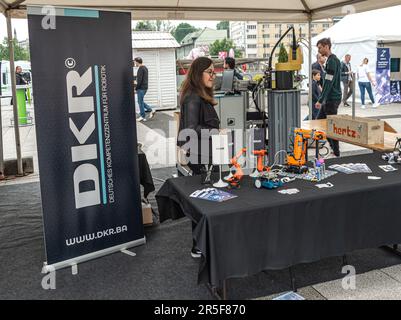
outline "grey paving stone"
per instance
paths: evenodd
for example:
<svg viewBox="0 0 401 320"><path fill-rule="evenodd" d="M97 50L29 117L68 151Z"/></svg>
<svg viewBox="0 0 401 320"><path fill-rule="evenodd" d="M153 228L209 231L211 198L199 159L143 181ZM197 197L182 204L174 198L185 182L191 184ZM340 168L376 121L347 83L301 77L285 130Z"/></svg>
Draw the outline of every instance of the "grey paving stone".
<svg viewBox="0 0 401 320"><path fill-rule="evenodd" d="M401 284L401 265L396 265L394 266L393 266L381 269L381 271L385 273L394 279L400 282Z"/></svg>
<svg viewBox="0 0 401 320"><path fill-rule="evenodd" d="M313 286L321 295L330 300L401 300L401 283L395 280L380 270L375 270L362 274L356 275L355 290L345 290L342 286L343 279L336 280L319 284Z"/></svg>

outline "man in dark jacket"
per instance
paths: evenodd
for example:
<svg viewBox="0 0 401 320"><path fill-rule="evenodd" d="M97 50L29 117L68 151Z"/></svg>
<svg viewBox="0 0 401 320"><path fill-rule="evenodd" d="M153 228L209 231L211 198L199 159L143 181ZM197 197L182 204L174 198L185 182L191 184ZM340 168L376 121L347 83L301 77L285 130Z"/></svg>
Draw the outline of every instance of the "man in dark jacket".
<svg viewBox="0 0 401 320"><path fill-rule="evenodd" d="M330 38L323 38L316 43L320 54L327 57L325 72L326 72L323 84L322 94L315 105L316 109L321 109L319 114L318 119L326 119L328 115L336 115L340 104L342 95L341 90L341 64L338 58L331 51L331 42ZM340 156L339 144L338 140L328 139L330 145L333 151L333 154L338 157Z"/></svg>
<svg viewBox="0 0 401 320"><path fill-rule="evenodd" d="M24 77L21 66L16 66L15 72L16 80L16 84L17 86L22 85L27 85L28 83L28 82ZM11 98L10 104L13 105L13 99ZM24 99L27 100L27 97ZM26 97L26 94L25 95Z"/></svg>
<svg viewBox="0 0 401 320"><path fill-rule="evenodd" d="M153 117L156 111L153 110L149 105L144 102L144 98L148 89L148 71L147 67L143 65L143 60L139 56L134 59L136 67L138 67L136 81L136 89L140 111L140 117L136 121L146 121L146 116L145 112L150 112L149 119Z"/></svg>
<svg viewBox="0 0 401 320"><path fill-rule="evenodd" d="M325 74L324 67L324 65L326 61L326 57L322 56L319 52L316 57L317 59L317 61L316 62L312 64L312 70L318 70L320 73L320 80L318 83L322 88L323 86L323 82Z"/></svg>
<svg viewBox="0 0 401 320"><path fill-rule="evenodd" d="M344 56L344 61L341 62L341 81L343 84L343 105L346 106L350 106L347 102L348 98L353 94L353 81L351 68L350 59L351 61L351 56L352 55L348 54Z"/></svg>
<svg viewBox="0 0 401 320"><path fill-rule="evenodd" d="M22 68L19 66L17 66L16 69L16 85L27 85L28 83L28 82L24 77L23 73L22 72Z"/></svg>
<svg viewBox="0 0 401 320"><path fill-rule="evenodd" d="M235 67L235 59L231 57L226 57L223 65L224 69L229 70L234 70L234 78L237 80L243 80L243 76Z"/></svg>

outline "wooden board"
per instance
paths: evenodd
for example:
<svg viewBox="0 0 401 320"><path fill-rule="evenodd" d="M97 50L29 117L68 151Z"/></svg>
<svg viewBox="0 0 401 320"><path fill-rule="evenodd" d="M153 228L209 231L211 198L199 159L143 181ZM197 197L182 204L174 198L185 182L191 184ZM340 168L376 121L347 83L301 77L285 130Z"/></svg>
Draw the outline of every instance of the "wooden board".
<svg viewBox="0 0 401 320"><path fill-rule="evenodd" d="M396 140L399 137L401 137L401 134L384 131L384 144L375 144L369 145L365 144L351 143L356 145L373 150L381 152L386 152L393 151ZM305 129L314 129L323 131L327 133L327 119L323 119L321 120L312 120L302 121L301 127ZM338 138L339 141L348 142ZM326 135L330 138L335 138L328 135Z"/></svg>
<svg viewBox="0 0 401 320"><path fill-rule="evenodd" d="M397 133L397 131L389 124L385 121L384 122L384 131L386 132Z"/></svg>
<svg viewBox="0 0 401 320"><path fill-rule="evenodd" d="M343 139L351 144L363 144L367 145L376 144L384 144L384 121L380 120L361 117L353 117L349 115L327 115L327 121L328 125L326 133L338 139Z"/></svg>

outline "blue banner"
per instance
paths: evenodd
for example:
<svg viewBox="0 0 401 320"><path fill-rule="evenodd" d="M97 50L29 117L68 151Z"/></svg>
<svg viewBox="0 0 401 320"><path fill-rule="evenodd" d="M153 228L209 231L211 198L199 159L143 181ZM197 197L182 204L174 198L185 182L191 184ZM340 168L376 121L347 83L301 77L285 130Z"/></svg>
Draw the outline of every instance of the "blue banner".
<svg viewBox="0 0 401 320"><path fill-rule="evenodd" d="M377 53L376 76L376 101L381 104L387 104L393 102L394 96L391 95L390 80L390 52L389 48L377 48Z"/></svg>
<svg viewBox="0 0 401 320"><path fill-rule="evenodd" d="M131 13L56 8L53 25L52 16L46 17L39 7L28 8L28 16L33 85L35 92L35 113L47 263L61 267L69 261L83 261L145 242L142 220L138 165L136 127L133 88L131 26Z"/></svg>
<svg viewBox="0 0 401 320"><path fill-rule="evenodd" d="M390 81L390 94L393 96L395 96L399 94L399 82L397 81Z"/></svg>
<svg viewBox="0 0 401 320"><path fill-rule="evenodd" d="M392 97L392 102L396 102L401 101L400 90L400 82L398 81L390 81L390 93Z"/></svg>
<svg viewBox="0 0 401 320"><path fill-rule="evenodd" d="M376 69L379 70L390 70L390 53L389 48L377 48L377 60Z"/></svg>

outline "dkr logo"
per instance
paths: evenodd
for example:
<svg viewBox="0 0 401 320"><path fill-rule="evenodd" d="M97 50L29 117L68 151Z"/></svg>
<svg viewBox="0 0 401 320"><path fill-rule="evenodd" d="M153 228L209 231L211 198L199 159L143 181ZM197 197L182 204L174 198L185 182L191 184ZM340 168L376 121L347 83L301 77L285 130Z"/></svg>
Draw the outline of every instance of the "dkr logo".
<svg viewBox="0 0 401 320"><path fill-rule="evenodd" d="M92 84L92 67L90 67L81 75L75 70L69 70L66 76L67 95L69 116L69 126L71 131L76 139L77 145L71 146L71 159L74 164L77 164L73 174L75 205L77 209L101 204L99 177L99 172L97 166L87 162L98 159L98 153L97 144L87 143L89 138L95 130L96 126L95 117L94 96L82 96L83 92ZM79 129L74 121L74 116L79 114L81 118L83 115L88 116L85 124ZM90 185L92 189L84 191L80 191L80 187L84 181L86 186Z"/></svg>
<svg viewBox="0 0 401 320"><path fill-rule="evenodd" d="M386 54L386 50L382 50L382 52L380 56L382 57L380 58L385 58Z"/></svg>

